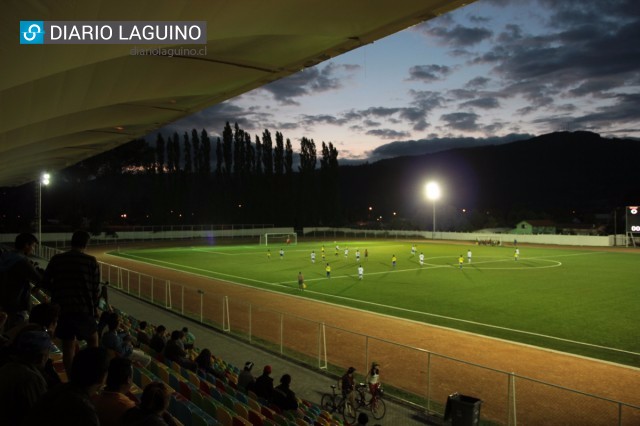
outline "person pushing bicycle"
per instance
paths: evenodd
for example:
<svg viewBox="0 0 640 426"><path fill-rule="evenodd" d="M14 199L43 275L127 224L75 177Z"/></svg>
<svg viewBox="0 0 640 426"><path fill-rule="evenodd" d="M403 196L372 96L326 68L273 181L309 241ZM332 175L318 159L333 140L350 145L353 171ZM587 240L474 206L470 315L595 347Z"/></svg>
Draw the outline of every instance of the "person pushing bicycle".
<svg viewBox="0 0 640 426"><path fill-rule="evenodd" d="M369 387L369 390L371 394L372 398L377 396L381 383L380 382L380 374L379 365L377 362L373 362L365 380Z"/></svg>
<svg viewBox="0 0 640 426"><path fill-rule="evenodd" d="M355 384L353 374L356 370L354 367L349 367L347 371L341 378L341 387L343 398L348 401L355 413L356 406L356 399Z"/></svg>

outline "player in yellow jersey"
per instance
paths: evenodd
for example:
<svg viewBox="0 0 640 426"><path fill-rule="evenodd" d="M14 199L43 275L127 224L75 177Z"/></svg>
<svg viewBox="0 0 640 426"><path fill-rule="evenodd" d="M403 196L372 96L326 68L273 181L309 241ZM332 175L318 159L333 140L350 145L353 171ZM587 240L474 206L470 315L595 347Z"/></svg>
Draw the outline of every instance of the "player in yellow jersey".
<svg viewBox="0 0 640 426"><path fill-rule="evenodd" d="M326 277L329 278L330 278L331 270L330 264L328 263L327 262L325 269L326 273Z"/></svg>
<svg viewBox="0 0 640 426"><path fill-rule="evenodd" d="M463 256L461 255L463 254L461 254L458 259L459 267L461 269L463 268L464 260Z"/></svg>
<svg viewBox="0 0 640 426"><path fill-rule="evenodd" d="M392 263L392 268L394 268L395 270L397 259L395 255L396 254L393 254L391 259Z"/></svg>

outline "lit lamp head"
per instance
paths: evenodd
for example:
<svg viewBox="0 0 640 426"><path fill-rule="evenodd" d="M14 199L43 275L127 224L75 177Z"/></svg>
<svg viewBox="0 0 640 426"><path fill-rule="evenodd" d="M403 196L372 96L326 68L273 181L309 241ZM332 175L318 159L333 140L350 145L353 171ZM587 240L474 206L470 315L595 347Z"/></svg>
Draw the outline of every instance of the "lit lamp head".
<svg viewBox="0 0 640 426"><path fill-rule="evenodd" d="M46 186L49 185L50 181L50 174L45 172L41 176L41 184Z"/></svg>
<svg viewBox="0 0 640 426"><path fill-rule="evenodd" d="M426 184L425 191L426 195L428 199L434 201L439 199L441 194L440 188L437 182L430 182Z"/></svg>

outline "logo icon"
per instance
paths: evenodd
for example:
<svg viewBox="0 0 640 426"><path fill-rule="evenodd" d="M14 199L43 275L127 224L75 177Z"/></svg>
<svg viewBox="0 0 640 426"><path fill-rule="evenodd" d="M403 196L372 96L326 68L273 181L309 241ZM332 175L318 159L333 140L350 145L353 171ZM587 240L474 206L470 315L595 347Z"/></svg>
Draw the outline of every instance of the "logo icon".
<svg viewBox="0 0 640 426"><path fill-rule="evenodd" d="M20 44L44 44L44 21L20 21Z"/></svg>

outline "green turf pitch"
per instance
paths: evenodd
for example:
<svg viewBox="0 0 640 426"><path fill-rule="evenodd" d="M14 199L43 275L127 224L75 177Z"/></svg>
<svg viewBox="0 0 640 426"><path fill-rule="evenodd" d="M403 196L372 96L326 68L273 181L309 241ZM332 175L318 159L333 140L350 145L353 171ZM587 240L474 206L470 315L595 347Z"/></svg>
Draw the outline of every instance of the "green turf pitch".
<svg viewBox="0 0 640 426"><path fill-rule="evenodd" d="M637 324L640 313L640 257L634 253L618 253L554 248L520 247L519 259L515 260L513 247L489 247L466 244L440 244L418 243L416 254L411 255L411 243L392 241L337 241L340 248L336 255L334 241L324 242L326 261L322 261L321 242L306 242L293 246L283 246L285 256L280 260L279 246L270 246L270 259L265 246L204 246L122 251L113 254L174 269L267 289L482 334L634 365L640 364L640 328ZM299 271L304 274L307 290L298 291L297 276ZM358 263L364 267L364 280L359 280L357 274ZM326 278L325 268L327 261L331 267L331 279ZM421 252L426 256L424 265L420 266L418 257ZM467 249L472 249L472 263L467 262ZM357 263L355 253L359 248L362 260ZM465 259L461 270L458 264L460 254ZM398 258L394 269L391 261L393 254ZM316 253L315 265L311 261L311 251ZM346 246L349 250L348 257L343 253ZM364 258L365 248L370 256Z"/></svg>

